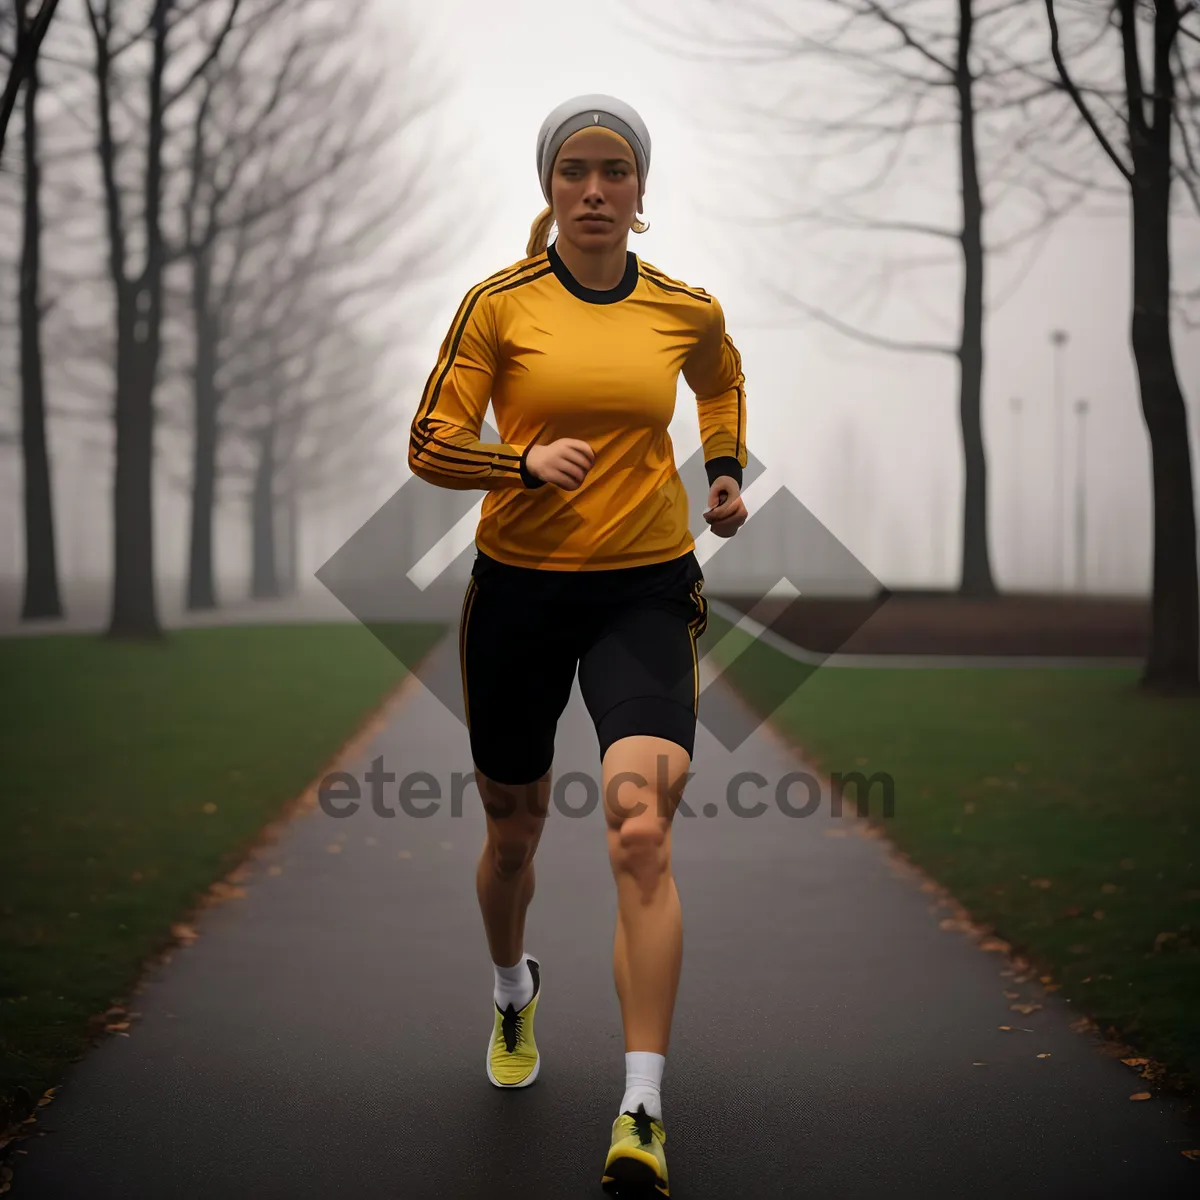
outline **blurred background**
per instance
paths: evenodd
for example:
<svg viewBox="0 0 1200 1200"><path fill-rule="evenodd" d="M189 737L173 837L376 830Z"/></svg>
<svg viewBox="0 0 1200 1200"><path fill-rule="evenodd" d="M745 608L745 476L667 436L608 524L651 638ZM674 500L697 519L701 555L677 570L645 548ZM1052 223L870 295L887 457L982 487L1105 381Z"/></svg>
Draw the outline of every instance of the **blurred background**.
<svg viewBox="0 0 1200 1200"><path fill-rule="evenodd" d="M655 144L645 209L652 228L630 244L647 261L720 297L746 369L751 453L888 587L954 589L963 581L964 469L957 349L963 336L980 337L978 477L988 564L972 580L984 590L1145 597L1151 585L1151 456L1130 346L1131 248L1128 186L1054 80L1042 4L1014 4L981 11L972 35L975 167L979 179L983 322L964 332L959 98L953 85L956 5L917 5L896 21L868 13L846 28L842 5L654 5L652 18L629 4L578 12L528 0L498 10L457 0L438 5L245 3L223 38L223 4L199 5L167 48L156 263L146 272L147 71L154 64L145 4L112 4L111 196L101 163L94 36L79 5L65 4L50 27L37 74L38 353L43 399L21 423L19 283L26 197L20 107L7 137L2 218L6 227L0 550L5 622L19 619L26 560L23 453L45 451L51 486L35 488L37 539L54 529L54 565L68 617L104 609L113 575L114 382L120 289L134 322L139 287L154 298L153 564L157 600L170 611L279 590L322 590L313 573L403 481L408 424L457 302L476 281L518 259L541 200L531 148L539 123L558 98L598 89L622 96L644 113ZM1180 381L1197 377L1195 199L1179 184L1172 236L1174 357ZM1124 144L1110 105L1121 62L1090 43L1104 24L1085 5L1061 10L1068 44L1091 47L1075 65L1118 146ZM680 460L699 445L694 406L683 389L673 432ZM1178 156L1191 151L1193 104L1182 92ZM903 44L903 21L912 22L942 66Z"/></svg>
<svg viewBox="0 0 1200 1200"><path fill-rule="evenodd" d="M654 142L638 256L719 298L744 364L753 477L746 504L780 526L710 570L711 647L750 613L774 635L733 681L825 771L853 763L888 771L907 791L886 834L1113 1037L1128 1038L1146 1079L1188 1090L1200 1075L1197 797L1200 793L1195 487L1200 336L1200 10L1186 0L663 0L659 3L448 0L10 0L0 6L4 138L0 154L0 653L10 786L0 867L8 1019L0 1035L0 1083L8 1115L20 1116L115 1017L146 956L177 939L180 915L233 866L447 629L402 630L385 652L322 585L316 573L404 485L410 422L458 304L472 286L520 259L542 204L533 149L542 118L565 97L614 93L643 114ZM841 648L864 669L822 672L802 689L789 673L813 615L761 596L805 567L805 543L774 496L784 487L892 596ZM680 463L700 447L695 404L682 379L672 435ZM55 782L64 761L92 782L85 806ZM461 495L427 497L456 515Z"/></svg>

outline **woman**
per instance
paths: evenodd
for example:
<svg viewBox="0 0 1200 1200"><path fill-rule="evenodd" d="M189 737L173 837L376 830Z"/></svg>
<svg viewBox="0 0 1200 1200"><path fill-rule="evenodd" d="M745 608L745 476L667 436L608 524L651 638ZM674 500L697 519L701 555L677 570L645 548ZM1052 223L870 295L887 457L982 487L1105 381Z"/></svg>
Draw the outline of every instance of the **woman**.
<svg viewBox="0 0 1200 1200"><path fill-rule="evenodd" d="M532 1023L541 988L540 963L523 948L524 918L534 890L533 859L548 808L555 731L577 672L599 745L609 855L619 897L613 968L624 1026L627 1079L601 1181L608 1187L638 1184L668 1196L660 1090L683 950L680 902L670 871L670 828L694 750L698 688L696 641L707 625L707 604L669 434L680 370L696 395L710 491L705 519L718 536L731 537L747 518L739 487L747 459L744 378L718 302L701 289L671 279L627 249L628 234L648 228L639 220L652 143L633 108L612 96L588 95L565 102L547 116L536 143L539 178L548 206L533 224L526 257L471 289L458 310L412 424L409 466L418 477L442 487L485 490L475 561L460 615L460 655L471 750L487 818L487 837L477 870L477 891L494 968L494 1020L485 1070L494 1085L513 1089L534 1083L541 1065ZM483 444L477 439L490 397L503 443Z"/></svg>

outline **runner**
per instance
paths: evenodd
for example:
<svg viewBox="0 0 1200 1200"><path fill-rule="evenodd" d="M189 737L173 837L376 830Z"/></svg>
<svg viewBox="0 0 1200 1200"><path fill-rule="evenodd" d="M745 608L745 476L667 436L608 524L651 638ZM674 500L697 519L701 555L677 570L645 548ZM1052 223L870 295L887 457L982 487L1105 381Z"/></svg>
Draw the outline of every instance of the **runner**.
<svg viewBox="0 0 1200 1200"><path fill-rule="evenodd" d="M719 303L703 290L669 277L627 249L628 234L649 228L639 218L650 160L651 139L638 113L614 96L586 95L562 103L548 115L537 137L537 166L547 207L533 223L525 257L468 291L445 339L412 424L409 464L416 476L441 487L486 490L459 630L465 710L476 777L487 818L487 837L477 870L477 892L494 969L493 1026L486 1057L486 1077L499 1088L521 1088L537 1080L542 1060L534 1038L534 1015L542 990L541 964L524 950L525 915L534 891L533 859L549 806L554 737L576 675L598 739L609 856L618 894L613 970L624 1026L626 1078L601 1182L668 1196L661 1086L682 957L682 913L670 866L671 824L693 755L699 690L696 641L707 626L707 602L669 432L680 371L696 395L709 490L705 520L716 535L731 537L747 518L740 492L747 457L744 376ZM478 437L490 398L503 443L483 444Z"/></svg>

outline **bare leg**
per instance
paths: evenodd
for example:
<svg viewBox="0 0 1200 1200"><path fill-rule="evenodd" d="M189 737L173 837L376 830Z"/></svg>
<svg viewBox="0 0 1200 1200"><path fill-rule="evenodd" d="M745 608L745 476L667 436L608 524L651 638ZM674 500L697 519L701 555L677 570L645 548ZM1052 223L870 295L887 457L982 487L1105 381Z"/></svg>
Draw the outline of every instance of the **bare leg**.
<svg viewBox="0 0 1200 1200"><path fill-rule="evenodd" d="M623 738L610 747L603 764L606 821L610 862L618 892L618 914L614 945L614 977L622 1012L626 1051L648 1051L666 1055L682 960L682 918L680 901L670 867L670 826L690 761L682 747L663 739L646 736ZM626 772L648 782L628 780L614 786L611 781ZM658 759L665 758L666 770L658 769ZM659 796L660 779L668 784Z"/></svg>
<svg viewBox="0 0 1200 1200"><path fill-rule="evenodd" d="M526 912L535 890L533 859L547 815L550 786L550 772L528 785L504 785L488 779L476 770L476 779L487 816L487 834L477 869L477 893L492 960L499 966L513 966L520 960L523 950Z"/></svg>

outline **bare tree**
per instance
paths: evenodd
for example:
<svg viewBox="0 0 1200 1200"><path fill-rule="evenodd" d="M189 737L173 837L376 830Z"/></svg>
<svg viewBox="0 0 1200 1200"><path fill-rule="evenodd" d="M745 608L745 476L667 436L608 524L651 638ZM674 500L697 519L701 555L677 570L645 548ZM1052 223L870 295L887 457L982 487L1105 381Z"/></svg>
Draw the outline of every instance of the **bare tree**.
<svg viewBox="0 0 1200 1200"><path fill-rule="evenodd" d="M34 72L41 47L59 0L44 0L33 10L28 0L14 0L14 11L11 18L14 45L10 51L7 46L0 46L0 54L8 63L8 71L0 103L0 162L2 162L7 130L21 87ZM6 19L0 27L9 23Z"/></svg>
<svg viewBox="0 0 1200 1200"><path fill-rule="evenodd" d="M222 0L220 17L214 23L215 0L201 0L185 7L179 0L152 0L147 21L143 5L130 0L84 0L94 41L99 130L97 147L104 190L109 263L116 308L114 538L112 610L108 632L113 637L157 637L160 633L155 592L153 530L154 399L162 344L163 293L166 252L162 219L167 112L187 94L219 51L237 16L241 0ZM142 72L147 111L135 115L132 130L120 130L119 116L129 105L128 76L120 74L117 65L134 50L148 50L149 60ZM124 158L140 135L144 141L138 216L131 217L123 176ZM169 65L180 81L172 88L167 78ZM140 263L135 263L133 247L141 249Z"/></svg>
<svg viewBox="0 0 1200 1200"><path fill-rule="evenodd" d="M1186 406L1172 351L1172 187L1177 181L1196 212L1200 212L1200 90L1200 22L1193 0L1115 0L1070 8L1079 34L1073 46L1063 46L1057 12L1068 6L1045 0L1052 57L1064 90L1085 128L1128 187L1131 198L1133 289L1131 339L1151 451L1154 525L1152 613L1150 647L1142 678L1143 687L1163 691L1193 693L1200 688L1200 621L1193 481ZM1100 56L1096 30L1086 22L1095 21L1109 48Z"/></svg>
<svg viewBox="0 0 1200 1200"><path fill-rule="evenodd" d="M21 427L24 476L25 574L21 619L63 616L55 538L49 453L47 444L45 388L42 348L41 267L41 166L39 158L37 108L39 73L36 61L29 66L25 82L23 122L24 171L22 252L19 276Z"/></svg>
<svg viewBox="0 0 1200 1200"><path fill-rule="evenodd" d="M312 0L273 0L266 15L287 37L274 39L264 59L248 36L225 63L215 64L196 113L184 226L192 279L191 307L195 333L192 511L187 590L189 608L212 607L216 602L212 531L217 492L221 413L242 360L264 343L290 339L311 350L315 335L307 308L316 287L323 303L345 301L345 295L328 296L331 277L347 280L369 263L375 280L367 285L377 306L414 289L421 275L439 264L447 239L427 236L415 218L423 207L434 208L428 189L437 173L429 153L409 159L397 152L397 141L434 108L440 94L435 83L409 59L399 109L388 101L384 69L371 69L363 2L357 0L316 23L310 18L324 10ZM283 452L276 443L276 415L259 426L260 463L278 463Z"/></svg>
<svg viewBox="0 0 1200 1200"><path fill-rule="evenodd" d="M767 284L776 302L863 344L898 353L949 356L956 362L964 472L960 591L976 597L995 594L988 540L986 457L982 431L986 265L991 257L1035 242L1084 192L1078 187L1053 189L1013 167L1031 130L1028 107L1054 89L1043 81L1031 80L1004 48L1028 32L1028 0L818 0L782 5L773 0L753 0L733 6L711 0L714 20L707 29L685 34L673 29L670 53L733 63L782 63L789 70L784 94L736 104L738 117L750 117L758 140L780 132L801 147L769 155L770 173L754 193L767 196L772 215L749 224L789 225L844 236L853 243L850 258L836 267L844 291L856 289L859 296L841 306L812 299L812 288ZM931 269L958 271L957 334L943 341L878 330L847 310L883 308L898 281L905 284L904 321L914 305L916 279ZM930 178L930 156L955 163L958 214L945 211L950 179L916 193ZM1001 206L1010 212L1004 232L985 238L985 216ZM797 256L771 246L771 272L797 264ZM911 250L919 240L938 249L934 254ZM699 55L686 51L684 38L703 47Z"/></svg>

